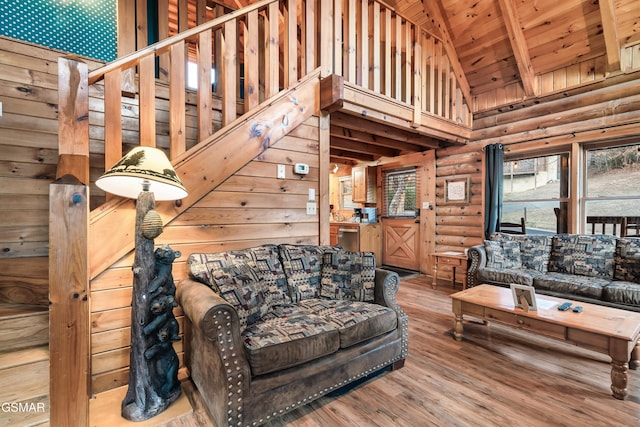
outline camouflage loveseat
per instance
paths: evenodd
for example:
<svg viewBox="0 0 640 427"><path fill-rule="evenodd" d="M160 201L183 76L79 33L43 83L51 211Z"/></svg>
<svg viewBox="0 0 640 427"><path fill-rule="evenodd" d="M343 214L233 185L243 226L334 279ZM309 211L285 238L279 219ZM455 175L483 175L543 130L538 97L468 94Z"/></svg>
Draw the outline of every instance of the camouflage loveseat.
<svg viewBox="0 0 640 427"><path fill-rule="evenodd" d="M408 353L408 318L395 301L400 279L396 273L376 268L374 254L343 251L339 248L302 245L266 245L243 250L189 255L189 278L178 285L177 298L191 324L185 333L188 338L187 367L217 426L247 426L259 425L388 366L401 367Z"/></svg>
<svg viewBox="0 0 640 427"><path fill-rule="evenodd" d="M489 240L468 250L470 265L468 271L468 287L483 283L505 286L514 283L532 285L538 293L636 311L640 311L640 238L627 237L622 238L611 235L569 234L545 235L516 235L500 233L494 233Z"/></svg>

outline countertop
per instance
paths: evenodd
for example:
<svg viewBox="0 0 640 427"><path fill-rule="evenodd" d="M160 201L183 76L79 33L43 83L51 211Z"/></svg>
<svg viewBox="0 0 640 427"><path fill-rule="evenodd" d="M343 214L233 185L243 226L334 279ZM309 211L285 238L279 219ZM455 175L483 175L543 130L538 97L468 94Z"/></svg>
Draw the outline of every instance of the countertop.
<svg viewBox="0 0 640 427"><path fill-rule="evenodd" d="M330 225L347 226L353 226L353 227L357 226L361 226L378 224L377 222L373 223L369 222L363 222L359 223L347 221L330 221Z"/></svg>

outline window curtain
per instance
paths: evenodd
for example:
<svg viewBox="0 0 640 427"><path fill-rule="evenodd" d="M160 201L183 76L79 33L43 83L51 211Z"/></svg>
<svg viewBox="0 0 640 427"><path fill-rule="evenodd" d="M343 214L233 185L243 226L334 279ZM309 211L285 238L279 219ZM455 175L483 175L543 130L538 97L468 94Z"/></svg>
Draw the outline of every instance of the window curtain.
<svg viewBox="0 0 640 427"><path fill-rule="evenodd" d="M503 195L503 175L504 153L504 146L501 144L491 144L484 147L485 155L485 210L484 229L485 239L489 239L489 236L500 228L500 223L502 215Z"/></svg>

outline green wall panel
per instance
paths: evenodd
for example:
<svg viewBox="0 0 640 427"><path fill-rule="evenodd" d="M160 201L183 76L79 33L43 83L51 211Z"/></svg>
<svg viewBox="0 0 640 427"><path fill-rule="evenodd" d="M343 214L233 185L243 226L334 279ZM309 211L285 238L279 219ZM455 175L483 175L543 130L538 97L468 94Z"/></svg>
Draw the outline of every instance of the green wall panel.
<svg viewBox="0 0 640 427"><path fill-rule="evenodd" d="M117 53L117 0L0 0L0 34L9 37L84 56L108 62L116 59Z"/></svg>

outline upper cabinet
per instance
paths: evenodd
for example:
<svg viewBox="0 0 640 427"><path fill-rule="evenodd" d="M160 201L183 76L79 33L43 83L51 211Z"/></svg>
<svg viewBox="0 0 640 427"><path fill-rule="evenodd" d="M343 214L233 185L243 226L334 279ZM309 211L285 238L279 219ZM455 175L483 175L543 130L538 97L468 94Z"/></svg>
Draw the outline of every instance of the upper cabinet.
<svg viewBox="0 0 640 427"><path fill-rule="evenodd" d="M352 168L352 198L353 202L362 203L376 203L377 196L376 185L376 171L374 167L364 166L356 166Z"/></svg>

